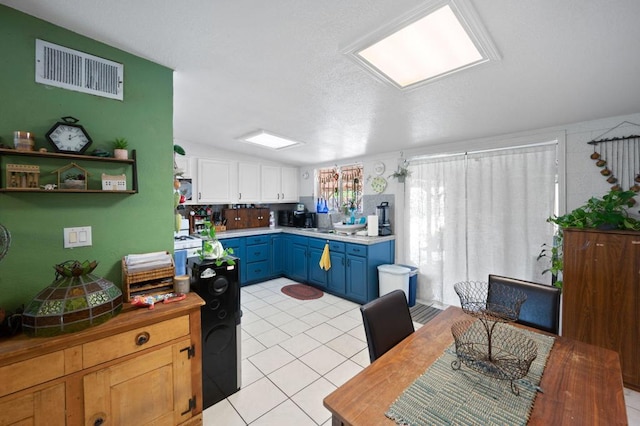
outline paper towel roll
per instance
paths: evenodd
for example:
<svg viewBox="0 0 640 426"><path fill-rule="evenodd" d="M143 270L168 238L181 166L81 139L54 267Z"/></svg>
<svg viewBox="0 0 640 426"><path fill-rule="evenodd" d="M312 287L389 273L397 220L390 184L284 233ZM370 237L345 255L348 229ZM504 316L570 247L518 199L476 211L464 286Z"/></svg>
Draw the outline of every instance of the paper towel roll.
<svg viewBox="0 0 640 426"><path fill-rule="evenodd" d="M368 236L378 236L378 216L376 215L369 215L367 218L367 222Z"/></svg>

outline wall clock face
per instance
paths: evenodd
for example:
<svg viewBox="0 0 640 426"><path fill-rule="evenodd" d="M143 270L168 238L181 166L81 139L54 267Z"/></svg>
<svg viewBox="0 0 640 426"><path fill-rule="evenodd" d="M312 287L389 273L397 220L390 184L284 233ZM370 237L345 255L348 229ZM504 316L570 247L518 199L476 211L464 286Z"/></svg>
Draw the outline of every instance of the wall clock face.
<svg viewBox="0 0 640 426"><path fill-rule="evenodd" d="M82 154L88 148L92 141L85 129L81 125L75 124L79 121L72 117L62 117L63 122L58 122L45 134L46 138L52 145L56 152L75 154Z"/></svg>

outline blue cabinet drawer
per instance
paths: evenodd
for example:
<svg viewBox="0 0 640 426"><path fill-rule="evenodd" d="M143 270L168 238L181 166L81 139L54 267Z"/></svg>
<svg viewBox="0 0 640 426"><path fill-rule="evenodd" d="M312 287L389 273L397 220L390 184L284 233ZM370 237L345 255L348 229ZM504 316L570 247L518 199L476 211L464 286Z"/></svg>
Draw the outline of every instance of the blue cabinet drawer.
<svg viewBox="0 0 640 426"><path fill-rule="evenodd" d="M347 243L346 246L346 253L349 254L359 256L367 256L367 246L364 245Z"/></svg>
<svg viewBox="0 0 640 426"><path fill-rule="evenodd" d="M246 244L247 246L257 244L265 244L269 242L270 240L270 236L268 235L264 235L262 236L256 236L246 237Z"/></svg>
<svg viewBox="0 0 640 426"><path fill-rule="evenodd" d="M307 241L309 238L307 237L294 235L290 235L292 236L289 236L290 241L292 244L301 245L307 246Z"/></svg>
<svg viewBox="0 0 640 426"><path fill-rule="evenodd" d="M248 245L246 247L246 259L247 263L251 263L261 261L265 261L269 259L269 254L270 248L269 244L265 242L264 244L260 244Z"/></svg>
<svg viewBox="0 0 640 426"><path fill-rule="evenodd" d="M258 281L265 280L269 275L269 261L261 261L257 262L251 263L247 265L247 281L251 282L252 281Z"/></svg>
<svg viewBox="0 0 640 426"><path fill-rule="evenodd" d="M324 249L325 245L329 242L329 240L323 239L313 238L309 238L308 240L308 244L309 248L316 249Z"/></svg>
<svg viewBox="0 0 640 426"><path fill-rule="evenodd" d="M329 243L329 247L331 252L335 252L344 253L345 251L345 243L341 242L334 241L330 241Z"/></svg>

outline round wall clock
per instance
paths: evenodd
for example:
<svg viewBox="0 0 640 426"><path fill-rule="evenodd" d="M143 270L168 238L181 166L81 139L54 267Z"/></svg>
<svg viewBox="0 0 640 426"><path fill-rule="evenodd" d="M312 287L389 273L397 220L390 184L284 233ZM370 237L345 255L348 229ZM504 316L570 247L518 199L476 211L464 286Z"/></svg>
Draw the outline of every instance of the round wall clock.
<svg viewBox="0 0 640 426"><path fill-rule="evenodd" d="M45 136L56 152L74 154L82 154L91 145L92 141L89 135L81 125L76 124L79 120L70 116L62 117L62 121L58 122L47 132Z"/></svg>
<svg viewBox="0 0 640 426"><path fill-rule="evenodd" d="M376 175L381 175L383 174L385 170L385 166L384 163L380 162L378 162L374 164L373 168Z"/></svg>

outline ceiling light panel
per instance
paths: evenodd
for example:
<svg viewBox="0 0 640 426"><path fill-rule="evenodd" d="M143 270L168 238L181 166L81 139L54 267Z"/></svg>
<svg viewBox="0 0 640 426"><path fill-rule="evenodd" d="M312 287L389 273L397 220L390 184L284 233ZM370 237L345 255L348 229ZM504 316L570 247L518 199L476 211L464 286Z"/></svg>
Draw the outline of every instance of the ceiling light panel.
<svg viewBox="0 0 640 426"><path fill-rule="evenodd" d="M427 6L372 34L345 52L355 59L359 64L400 88L414 87L463 69L492 60L500 59L497 52L477 18L471 6L463 0L431 1Z"/></svg>
<svg viewBox="0 0 640 426"><path fill-rule="evenodd" d="M238 138L242 141L251 143L274 150L279 150L303 144L300 142L289 139L261 130Z"/></svg>

